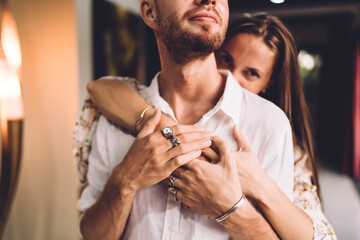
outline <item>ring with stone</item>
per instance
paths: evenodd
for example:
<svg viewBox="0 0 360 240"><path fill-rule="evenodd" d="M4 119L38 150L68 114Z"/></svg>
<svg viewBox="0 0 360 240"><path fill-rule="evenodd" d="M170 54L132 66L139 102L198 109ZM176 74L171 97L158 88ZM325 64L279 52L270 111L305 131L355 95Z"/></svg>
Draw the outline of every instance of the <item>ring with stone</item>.
<svg viewBox="0 0 360 240"><path fill-rule="evenodd" d="M174 188L175 186L175 177L173 176L172 175L169 179L169 186Z"/></svg>
<svg viewBox="0 0 360 240"><path fill-rule="evenodd" d="M174 188L170 191L170 195L169 195L171 200L177 202L178 202L177 196L177 192L180 190L176 188Z"/></svg>
<svg viewBox="0 0 360 240"><path fill-rule="evenodd" d="M178 145L180 145L180 142L177 137L172 137L170 140L174 148L175 147Z"/></svg>
<svg viewBox="0 0 360 240"><path fill-rule="evenodd" d="M173 136L173 131L171 127L166 127L161 130L163 131L161 131L163 136L167 139L171 139Z"/></svg>

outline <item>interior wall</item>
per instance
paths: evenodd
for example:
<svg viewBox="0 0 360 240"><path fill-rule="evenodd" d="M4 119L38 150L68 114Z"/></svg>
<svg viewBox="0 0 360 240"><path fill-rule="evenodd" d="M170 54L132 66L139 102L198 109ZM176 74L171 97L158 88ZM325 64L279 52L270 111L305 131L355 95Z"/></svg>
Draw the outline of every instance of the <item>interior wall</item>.
<svg viewBox="0 0 360 240"><path fill-rule="evenodd" d="M76 205L78 183L71 153L72 141L72 133L78 110L78 64L75 7L75 0L8 0L11 9L18 26L23 57L22 74L22 82L25 112L24 141L22 163L19 182L15 198L3 239L11 240L30 239L42 240L55 239L78 239L78 219Z"/></svg>

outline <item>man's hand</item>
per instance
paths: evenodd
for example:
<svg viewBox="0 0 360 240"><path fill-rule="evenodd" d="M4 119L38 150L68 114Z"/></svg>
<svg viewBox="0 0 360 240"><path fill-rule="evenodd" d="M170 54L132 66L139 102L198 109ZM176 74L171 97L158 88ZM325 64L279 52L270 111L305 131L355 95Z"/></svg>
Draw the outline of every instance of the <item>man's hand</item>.
<svg viewBox="0 0 360 240"><path fill-rule="evenodd" d="M175 187L179 189L177 193L177 198L186 205L195 210L210 217L214 218L219 216L230 209L241 197L243 193L240 184L235 160L230 157L230 150L225 142L215 135L213 142L220 154L219 162L213 164L202 160L196 159L188 163L182 168L176 170L171 174L176 177L175 182ZM172 187L168 190L171 191Z"/></svg>
<svg viewBox="0 0 360 240"><path fill-rule="evenodd" d="M161 131L154 131L160 119L160 111L156 110L153 116L147 122L136 138L124 159L123 162L116 167L111 177L111 181L117 182L122 190L127 189L133 192L146 187L156 184L170 175L173 171L179 167L200 156L202 149L211 146L211 133L203 131L199 131L195 126L180 125L172 127L174 136L178 138L181 144L173 148L172 143L162 135Z"/></svg>

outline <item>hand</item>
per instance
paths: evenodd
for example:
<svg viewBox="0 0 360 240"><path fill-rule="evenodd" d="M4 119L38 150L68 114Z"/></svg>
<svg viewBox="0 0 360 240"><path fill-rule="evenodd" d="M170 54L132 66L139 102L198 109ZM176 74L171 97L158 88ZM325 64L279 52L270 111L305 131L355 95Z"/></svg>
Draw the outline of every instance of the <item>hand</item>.
<svg viewBox="0 0 360 240"><path fill-rule="evenodd" d="M249 144L245 138L238 129L236 125L233 128L233 134L239 146L239 151L231 151L230 156L236 160L239 179L241 183L242 188L243 192L247 197L251 199L258 200L261 196L261 189L263 185L264 181L267 181L268 175L264 172L262 167L256 155Z"/></svg>
<svg viewBox="0 0 360 240"><path fill-rule="evenodd" d="M220 139L219 137L215 136L212 141L219 151L220 155L220 159L218 163L214 164L202 160L196 159L188 163L181 168L177 169L171 174L176 177L175 182L175 187L179 189L177 196L178 200L193 209L212 218L218 217L231 208L243 195L239 180L235 160L230 157L230 150L225 142ZM169 193L172 189L174 188L169 188Z"/></svg>
<svg viewBox="0 0 360 240"><path fill-rule="evenodd" d="M173 126L177 124L172 118L167 115L163 114L161 114L161 116L160 120L155 129L155 131L160 130L168 126ZM146 123L151 117L155 112L157 110L152 108L145 112L144 119L141 121L140 122L137 128L140 132L142 130Z"/></svg>
<svg viewBox="0 0 360 240"><path fill-rule="evenodd" d="M160 111L156 110L153 116L147 122L136 138L124 159L115 169L111 177L115 182L119 184L121 188L127 188L135 192L140 189L156 184L167 177L177 168L200 156L202 149L211 145L210 132L198 131L195 126L178 125L172 127L174 134L179 140L182 143L174 148L169 139L165 139L160 131L153 132L160 119Z"/></svg>

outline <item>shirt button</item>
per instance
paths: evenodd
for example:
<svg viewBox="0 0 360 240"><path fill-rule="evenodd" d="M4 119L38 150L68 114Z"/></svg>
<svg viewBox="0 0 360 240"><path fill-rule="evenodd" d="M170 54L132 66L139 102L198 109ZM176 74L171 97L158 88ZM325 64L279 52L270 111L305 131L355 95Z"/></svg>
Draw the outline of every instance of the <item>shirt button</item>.
<svg viewBox="0 0 360 240"><path fill-rule="evenodd" d="M173 228L173 227L174 226L169 226L168 229L171 233L174 229Z"/></svg>

